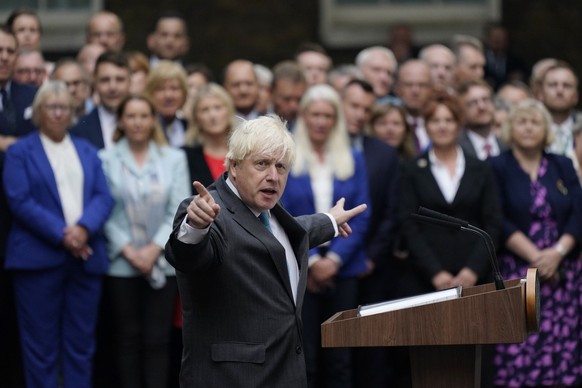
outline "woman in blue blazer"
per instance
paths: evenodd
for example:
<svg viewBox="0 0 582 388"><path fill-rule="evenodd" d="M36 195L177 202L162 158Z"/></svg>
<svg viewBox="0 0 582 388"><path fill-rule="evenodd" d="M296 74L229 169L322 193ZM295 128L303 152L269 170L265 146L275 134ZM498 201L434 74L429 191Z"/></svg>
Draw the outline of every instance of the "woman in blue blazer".
<svg viewBox="0 0 582 388"><path fill-rule="evenodd" d="M163 133L156 120L154 104L144 96L130 96L123 100L118 109L118 127L114 135L115 146L100 152L106 177L115 201L113 212L105 227L111 264L105 285L106 299L112 310L118 373L122 387L140 387L143 381L148 381L146 386L163 387L168 383L169 349L172 317L177 291L174 269L166 261L163 255L163 249L171 231L174 214L182 199L190 196L189 177L184 151L168 147Z"/></svg>
<svg viewBox="0 0 582 388"><path fill-rule="evenodd" d="M503 133L504 139L512 148L491 160L503 209L503 249L500 258L500 270L505 278L525 277L528 267L537 267L541 280L541 308L540 331L529 336L524 342L519 344L497 345L497 353L494 361L497 371L494 384L513 387L532 386L579 386L582 382L582 369L579 355L582 351L580 324L582 317L582 262L580 258L580 244L582 240L582 190L571 160L562 156L545 152L544 148L551 144L551 118L545 107L538 101L527 100L515 106L509 115Z"/></svg>
<svg viewBox="0 0 582 388"><path fill-rule="evenodd" d="M288 212L295 216L327 211L341 198L345 198L345 206L349 208L362 203L369 203L367 175L362 155L351 149L338 94L329 85L318 85L309 89L302 98L300 105L300 113L295 130L297 149L296 162L288 178L286 189L281 200ZM303 313L305 333L305 351L308 379L311 387L318 380L334 382L335 386L349 386L351 377L351 363L349 349L321 350L320 345L320 323L338 311L356 307L357 301L357 278L367 271L364 239L367 231L370 209L352 220L353 234L347 239L335 238L328 244L314 249L310 252L308 278ZM321 354L322 363L317 362Z"/></svg>
<svg viewBox="0 0 582 388"><path fill-rule="evenodd" d="M5 160L4 183L7 198L14 220L8 239L5 268L12 270L27 387L56 387L59 383L59 374L65 386L90 386L95 339L94 332L101 289L102 275L108 271L108 262L104 238L101 229L111 210L113 203L97 154L93 147L82 140L69 136L67 132L73 117L72 98L63 82L52 81L46 83L38 92L33 103L33 120L40 130L24 137L8 149Z"/></svg>

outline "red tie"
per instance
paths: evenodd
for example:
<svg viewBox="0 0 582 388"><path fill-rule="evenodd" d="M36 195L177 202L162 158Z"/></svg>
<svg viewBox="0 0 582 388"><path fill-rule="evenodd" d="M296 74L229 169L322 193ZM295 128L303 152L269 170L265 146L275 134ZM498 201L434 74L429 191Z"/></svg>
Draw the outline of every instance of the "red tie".
<svg viewBox="0 0 582 388"><path fill-rule="evenodd" d="M483 146L483 148L485 152L487 157L489 157L491 156L492 148L491 143L490 145L487 141Z"/></svg>

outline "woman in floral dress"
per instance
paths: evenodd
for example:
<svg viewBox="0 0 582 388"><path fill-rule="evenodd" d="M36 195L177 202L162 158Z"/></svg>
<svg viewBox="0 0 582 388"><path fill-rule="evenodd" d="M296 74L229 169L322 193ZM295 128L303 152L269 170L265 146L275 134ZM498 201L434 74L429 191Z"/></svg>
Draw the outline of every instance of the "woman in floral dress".
<svg viewBox="0 0 582 388"><path fill-rule="evenodd" d="M545 147L551 144L551 117L541 103L533 100L526 100L515 107L510 114L503 135L504 139L512 148L491 160L497 181L504 213L504 249L500 259L501 272L505 278L525 277L528 268L537 266L541 280L541 319L539 332L531 335L523 343L497 345L494 363L496 371L495 384L500 387L536 387L545 386L558 387L575 386L582 383L581 329L582 265L579 254L579 244L582 239L582 191L571 161L565 157L544 152Z"/></svg>

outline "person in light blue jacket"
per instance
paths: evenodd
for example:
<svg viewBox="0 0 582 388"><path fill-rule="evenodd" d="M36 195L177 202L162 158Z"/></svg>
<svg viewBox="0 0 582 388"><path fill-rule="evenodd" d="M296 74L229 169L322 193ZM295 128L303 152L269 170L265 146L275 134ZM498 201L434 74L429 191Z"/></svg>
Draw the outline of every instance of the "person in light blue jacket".
<svg viewBox="0 0 582 388"><path fill-rule="evenodd" d="M177 289L174 269L166 261L163 254L163 248L171 232L174 213L182 199L190 195L189 178L185 154L180 150L169 147L162 131L157 122L154 105L146 97L133 95L126 98L118 108L118 127L114 134L115 146L100 153L106 177L115 202L111 217L105 225L110 263L110 267L105 284L105 303L109 303L113 318L118 373L122 387L141 386L163 387L167 385L168 375L169 344L172 316Z"/></svg>

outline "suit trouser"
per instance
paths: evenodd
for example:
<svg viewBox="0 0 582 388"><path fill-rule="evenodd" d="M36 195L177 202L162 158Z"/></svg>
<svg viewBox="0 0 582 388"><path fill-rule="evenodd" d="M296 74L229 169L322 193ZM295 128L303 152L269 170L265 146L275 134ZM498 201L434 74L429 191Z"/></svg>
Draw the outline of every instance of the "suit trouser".
<svg viewBox="0 0 582 388"><path fill-rule="evenodd" d="M173 314L177 290L176 276L168 277L166 285L158 290L152 289L143 277L131 277L127 278L108 276L105 282L105 299L110 305L114 323L115 352L117 359L117 371L122 388L136 388L141 387L162 388L168 385L168 377L170 352L169 348Z"/></svg>
<svg viewBox="0 0 582 388"><path fill-rule="evenodd" d="M27 388L46 387L59 387L59 371L65 388L91 387L92 362L95 346L95 328L98 305L101 293L102 275L86 274L82 260L70 258L62 267L39 270L13 270L13 280L19 327L20 331L26 384Z"/></svg>
<svg viewBox="0 0 582 388"><path fill-rule="evenodd" d="M321 348L321 332L320 325L337 312L357 307L357 300L358 280L354 278L343 279L335 278L334 287L321 293L306 292L303 308L304 338L304 343L308 384L310 388L322 387L333 388L352 387L352 371L351 348Z"/></svg>

